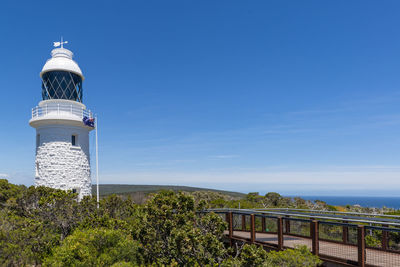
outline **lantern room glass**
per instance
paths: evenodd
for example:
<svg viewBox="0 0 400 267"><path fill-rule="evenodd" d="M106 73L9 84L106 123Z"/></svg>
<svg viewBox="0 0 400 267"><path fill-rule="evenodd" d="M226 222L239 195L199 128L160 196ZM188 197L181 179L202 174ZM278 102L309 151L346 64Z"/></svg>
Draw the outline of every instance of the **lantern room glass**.
<svg viewBox="0 0 400 267"><path fill-rule="evenodd" d="M42 77L42 96L43 100L54 99L61 99L72 100L82 102L82 95L83 97L82 88L82 78L78 75L74 73L65 71L51 71L43 74Z"/></svg>

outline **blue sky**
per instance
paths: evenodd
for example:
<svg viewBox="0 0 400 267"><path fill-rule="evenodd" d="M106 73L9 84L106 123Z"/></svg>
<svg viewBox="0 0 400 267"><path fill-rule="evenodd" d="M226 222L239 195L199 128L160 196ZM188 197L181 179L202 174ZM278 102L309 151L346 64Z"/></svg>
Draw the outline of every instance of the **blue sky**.
<svg viewBox="0 0 400 267"><path fill-rule="evenodd" d="M0 115L0 174L15 183L33 184L35 132L29 127L30 111L41 99L41 84L39 73L52 48L52 42L63 36L84 73L84 103L99 116L100 179L102 183L151 184L176 184L218 188L239 191L276 191L286 194L344 194L397 195L400 188L400 74L400 3L396 1L295 1L90 1L4 1L0 10L0 76L1 82Z"/></svg>

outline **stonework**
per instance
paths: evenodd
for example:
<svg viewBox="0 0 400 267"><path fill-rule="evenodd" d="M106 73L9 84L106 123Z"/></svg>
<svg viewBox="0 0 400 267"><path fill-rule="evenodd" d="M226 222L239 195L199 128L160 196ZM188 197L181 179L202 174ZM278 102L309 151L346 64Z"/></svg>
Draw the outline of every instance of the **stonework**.
<svg viewBox="0 0 400 267"><path fill-rule="evenodd" d="M77 127L65 125L47 125L36 128L37 135L36 139L37 143L36 154L36 169L35 186L44 186L66 190L76 190L80 199L84 196L91 195L91 177L90 166L89 143L89 130L83 127ZM76 144L72 146L72 135L74 135L76 140Z"/></svg>

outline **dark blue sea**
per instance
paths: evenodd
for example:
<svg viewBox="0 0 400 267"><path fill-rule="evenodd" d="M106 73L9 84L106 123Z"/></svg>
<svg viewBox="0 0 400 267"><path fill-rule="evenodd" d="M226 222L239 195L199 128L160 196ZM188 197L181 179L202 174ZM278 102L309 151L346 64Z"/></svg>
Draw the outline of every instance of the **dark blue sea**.
<svg viewBox="0 0 400 267"><path fill-rule="evenodd" d="M308 200L318 200L325 201L327 204L343 206L348 204L351 205L355 205L357 204L364 207L373 207L380 208L384 206L390 208L400 209L400 197L376 197L354 196L299 196L302 198Z"/></svg>

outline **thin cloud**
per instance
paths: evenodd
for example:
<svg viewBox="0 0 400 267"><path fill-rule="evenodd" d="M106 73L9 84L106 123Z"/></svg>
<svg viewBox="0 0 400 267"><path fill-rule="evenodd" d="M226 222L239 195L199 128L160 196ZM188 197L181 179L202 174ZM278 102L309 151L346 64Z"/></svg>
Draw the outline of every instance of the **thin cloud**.
<svg viewBox="0 0 400 267"><path fill-rule="evenodd" d="M309 115L313 117L316 115L325 115L341 113L348 112L354 112L363 110L372 106L379 106L384 105L390 103L397 103L400 99L400 92L395 92L395 93L383 95L364 97L362 97L339 103L335 106L328 108L317 108L319 107L308 109L288 112L282 115L296 116Z"/></svg>
<svg viewBox="0 0 400 267"><path fill-rule="evenodd" d="M258 185L262 184L266 186L273 184L286 184L288 188L295 188L295 184L314 185L336 185L341 184L343 188L357 185L367 189L381 188L385 185L391 184L391 188L400 188L400 168L394 169L363 169L340 170L302 171L251 171L245 172L232 171L228 172L224 171L204 172L175 172L171 171L118 173L105 173L101 175L101 183L114 183L137 184L143 183L160 184L211 184L225 184L227 188L235 184L241 184L245 183L250 186L253 185L255 191Z"/></svg>

